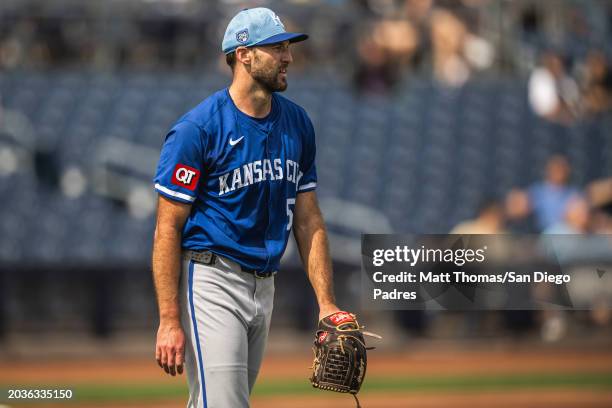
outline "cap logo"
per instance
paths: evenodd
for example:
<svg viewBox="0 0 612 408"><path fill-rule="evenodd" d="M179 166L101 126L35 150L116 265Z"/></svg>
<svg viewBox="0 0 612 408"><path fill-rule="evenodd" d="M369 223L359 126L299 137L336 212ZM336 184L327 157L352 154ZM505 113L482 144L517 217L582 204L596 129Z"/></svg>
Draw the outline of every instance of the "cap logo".
<svg viewBox="0 0 612 408"><path fill-rule="evenodd" d="M249 38L249 34L248 29L245 29L236 33L236 39L239 43L243 44L247 42Z"/></svg>
<svg viewBox="0 0 612 408"><path fill-rule="evenodd" d="M273 19L276 25L282 27L284 30L284 26L283 24L278 16L279 15L274 14Z"/></svg>

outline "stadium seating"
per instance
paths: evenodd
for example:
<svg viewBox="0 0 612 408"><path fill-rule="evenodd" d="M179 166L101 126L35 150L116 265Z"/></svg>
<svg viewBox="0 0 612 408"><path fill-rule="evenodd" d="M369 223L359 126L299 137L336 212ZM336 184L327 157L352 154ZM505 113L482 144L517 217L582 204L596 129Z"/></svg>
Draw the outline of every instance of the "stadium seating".
<svg viewBox="0 0 612 408"><path fill-rule="evenodd" d="M412 79L389 97L358 95L347 85L316 77L295 79L287 94L309 111L317 132L319 191L321 197L348 201L374 209L388 218L397 232L445 232L458 222L472 216L481 198L502 194L516 186L524 186L540 177L544 160L553 153L567 153L574 168L573 181L580 184L612 172L612 142L607 132L611 127L610 118L597 118L566 127L543 122L530 113L526 99L526 80L491 79L470 83L459 89L447 89L428 79ZM116 261L146 262L149 256L153 225L152 212L133 212L129 202L129 190L109 195L99 186L103 177L130 177L130 187L150 189L155 160L165 133L176 118L207 95L227 83L227 78L196 73L144 73L38 72L14 71L0 75L0 93L5 111L21 112L31 123L36 143L26 147L34 158L41 150L52 156L60 182L55 185L41 181L41 168L35 172L17 168L12 174L0 174L2 209L0 216L0 258L6 263L41 263ZM110 162L102 153L110 140L128 142L146 168L135 173L124 157ZM61 177L68 168L80 169L86 183L82 194L64 195ZM19 134L0 138L0 149L13 149L19 142Z"/></svg>

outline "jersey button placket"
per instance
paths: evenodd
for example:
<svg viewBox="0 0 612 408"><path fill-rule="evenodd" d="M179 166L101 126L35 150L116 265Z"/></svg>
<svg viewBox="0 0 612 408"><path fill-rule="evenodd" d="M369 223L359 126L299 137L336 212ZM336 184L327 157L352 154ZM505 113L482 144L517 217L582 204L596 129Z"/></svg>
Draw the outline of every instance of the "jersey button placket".
<svg viewBox="0 0 612 408"><path fill-rule="evenodd" d="M271 206L268 204L272 202L272 188L271 180L267 180L266 185L267 192L268 214L268 218L264 240L265 245L267 253L267 258L266 265L264 271L267 271L270 263L271 254L268 248L270 226L272 222L272 217ZM271 131L265 131L265 158L272 162L272 159L270 157L270 148L269 144L270 142Z"/></svg>

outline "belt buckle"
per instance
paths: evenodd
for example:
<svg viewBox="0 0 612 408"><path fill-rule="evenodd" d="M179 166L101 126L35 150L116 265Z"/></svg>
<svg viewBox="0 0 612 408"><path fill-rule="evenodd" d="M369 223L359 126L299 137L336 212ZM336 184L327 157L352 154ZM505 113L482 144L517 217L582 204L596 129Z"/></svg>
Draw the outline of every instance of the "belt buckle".
<svg viewBox="0 0 612 408"><path fill-rule="evenodd" d="M212 252L208 251L199 252L195 251L191 251L191 257L194 262L200 263L206 265L211 265L214 261L214 255Z"/></svg>

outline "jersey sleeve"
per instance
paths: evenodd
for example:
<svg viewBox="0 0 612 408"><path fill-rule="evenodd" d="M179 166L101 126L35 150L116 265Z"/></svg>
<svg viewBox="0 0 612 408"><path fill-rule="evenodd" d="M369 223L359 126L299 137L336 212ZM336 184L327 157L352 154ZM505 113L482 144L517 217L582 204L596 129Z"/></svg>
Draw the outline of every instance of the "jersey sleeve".
<svg viewBox="0 0 612 408"><path fill-rule="evenodd" d="M201 173L204 168L202 131L196 124L188 121L176 123L167 135L161 151L160 158L154 180L154 187L158 193L170 199L185 203L192 203L197 198L197 188Z"/></svg>
<svg viewBox="0 0 612 408"><path fill-rule="evenodd" d="M305 137L303 143L302 156L300 166L302 174L298 184L298 193L314 190L317 185L317 177L315 161L316 154L315 133L312 123L306 115Z"/></svg>

